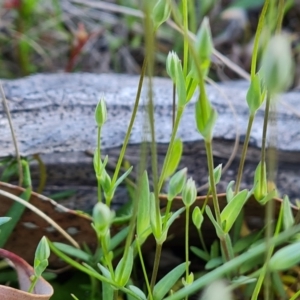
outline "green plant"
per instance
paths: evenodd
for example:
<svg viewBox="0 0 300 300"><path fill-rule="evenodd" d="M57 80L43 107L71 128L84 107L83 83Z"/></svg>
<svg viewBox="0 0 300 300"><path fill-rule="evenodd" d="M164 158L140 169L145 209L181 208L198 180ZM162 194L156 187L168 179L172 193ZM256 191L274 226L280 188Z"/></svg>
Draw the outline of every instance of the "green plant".
<svg viewBox="0 0 300 300"><path fill-rule="evenodd" d="M234 189L234 182L229 182L226 192L227 205L221 210L219 203L220 197L215 190L221 176L222 166L215 167L213 161L213 129L218 116L206 94L205 80L208 76L213 48L208 18L204 18L195 38L191 38L189 14L193 2L183 0L179 9L173 1L159 0L152 4L148 1L143 2L145 34L146 53L131 119L115 171L111 178L106 169L109 157L102 159L100 146L101 130L107 119L105 99L100 100L95 113L95 118L98 129L98 145L94 155L94 167L98 185L98 201L93 210L93 227L98 240L98 249L93 253L62 244L48 242L52 251L71 266L90 276L92 289L91 298L99 296L101 290L102 299L117 299L121 293L129 299L185 299L221 278L226 278L231 289L245 285L245 299L258 299L264 286L265 299L269 299L276 294L283 298L287 298L283 281L279 272L287 267L290 269L299 262L299 234L300 227L295 221L288 198L284 198L279 216L274 225L273 220L272 198L276 195L276 189L269 190L266 181L272 179L272 166L266 162L266 143L262 145L261 159L255 174L252 190L240 190L240 186L251 129L256 113L266 100L265 121L262 135L265 142L270 110L274 104L276 95L286 89L291 80L292 66L289 41L278 32L281 27L283 7L276 12L276 32L269 30L270 38L264 46L260 70L257 66L260 36L264 28L269 28L265 16L273 11L275 0L269 8L270 1L265 1L255 37L251 71L251 80L246 100L249 108L249 121L237 178ZM119 177L121 167L139 103L143 80L146 73L151 79L154 67L154 44L156 31L171 15L183 37L183 60L174 52L170 52L166 61L166 69L175 87L177 100L172 133L166 156L160 174L158 170L156 153L154 109L151 91L153 81L149 80L148 115L151 139L150 145L153 187L150 184L144 161L142 156L129 222L124 221L124 227L116 235L112 236L116 214L111 209L115 191L131 172L132 167ZM181 157L183 145L177 134L178 126L184 126L182 120L183 112L194 94L197 98L195 105L195 119L197 128L205 143L209 176L209 189L207 197L211 196L214 204L191 209L197 199L196 187L192 178L187 179L186 168L176 172ZM185 211L185 261L157 280L162 250L171 226ZM245 204L254 195L262 209L266 206L266 227L259 232L254 232L244 237L240 236L243 221L242 217ZM156 246L152 275L149 277L145 266L142 246L151 234L154 238ZM198 256L205 261L205 269L197 274L190 273L189 248ZM212 224L216 233L216 241L211 245L206 245L201 230L204 220ZM189 219L192 212L192 222L197 228L202 249L192 246L193 241L189 240ZM160 211L160 194L165 182L170 179L167 194L168 202L165 212ZM139 259L144 277L141 285L133 275L135 259ZM173 211L172 204L177 195L182 195L183 207ZM183 287L178 291L173 291L173 287L181 279ZM239 239L232 238L232 231L237 233ZM296 291L290 299L295 299L300 292ZM80 259L84 263L80 263L71 257ZM101 282L101 287L94 282ZM146 147L144 142L142 149Z"/></svg>

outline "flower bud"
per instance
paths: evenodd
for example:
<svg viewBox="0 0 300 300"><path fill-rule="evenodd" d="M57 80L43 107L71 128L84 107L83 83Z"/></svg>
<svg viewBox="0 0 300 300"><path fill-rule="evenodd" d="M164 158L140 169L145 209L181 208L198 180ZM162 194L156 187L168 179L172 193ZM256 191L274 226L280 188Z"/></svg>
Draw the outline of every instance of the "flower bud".
<svg viewBox="0 0 300 300"><path fill-rule="evenodd" d="M294 72L292 56L290 42L287 36L281 34L275 36L271 38L263 55L262 62L261 61L262 69L262 74L267 90L272 94L274 94L282 92L289 87L292 81Z"/></svg>
<svg viewBox="0 0 300 300"><path fill-rule="evenodd" d="M184 106L186 102L186 91L185 80L183 74L182 66L180 60L175 52L171 51L168 55L166 63L166 69L168 74L176 86L176 90L178 97L178 105L180 106Z"/></svg>
<svg viewBox="0 0 300 300"><path fill-rule="evenodd" d="M195 202L197 194L197 190L196 188L195 181L191 178L189 178L184 188L183 187L182 199L184 203L184 205L188 207L192 205Z"/></svg>
<svg viewBox="0 0 300 300"><path fill-rule="evenodd" d="M98 126L99 127L100 127L106 122L107 118L107 112L106 105L104 99L105 98L101 98L97 105L95 112L95 119Z"/></svg>
<svg viewBox="0 0 300 300"><path fill-rule="evenodd" d="M210 28L209 23L209 21L207 17L205 17L202 22L201 26L197 34L196 41L196 45L198 54L201 60L201 61L206 60L210 60L211 54L212 54L213 46Z"/></svg>
<svg viewBox="0 0 300 300"><path fill-rule="evenodd" d="M110 210L110 208L105 204L101 202L99 202L94 206L93 213L93 219L94 227L97 232L99 236L104 236L109 228L113 220L114 216L114 212Z"/></svg>

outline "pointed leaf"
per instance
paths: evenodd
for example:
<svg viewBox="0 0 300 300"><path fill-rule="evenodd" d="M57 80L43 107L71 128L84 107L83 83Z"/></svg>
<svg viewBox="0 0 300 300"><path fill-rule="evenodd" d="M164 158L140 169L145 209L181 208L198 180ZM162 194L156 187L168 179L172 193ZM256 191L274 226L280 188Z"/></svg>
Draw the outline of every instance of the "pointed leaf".
<svg viewBox="0 0 300 300"><path fill-rule="evenodd" d="M215 269L217 267L223 264L223 259L220 257L217 257L213 258L206 263L205 268L207 270Z"/></svg>
<svg viewBox="0 0 300 300"><path fill-rule="evenodd" d="M293 216L291 204L288 196L284 196L283 203L283 225L285 230L286 230L290 228L294 225L295 219L294 221L294 216Z"/></svg>
<svg viewBox="0 0 300 300"><path fill-rule="evenodd" d="M140 237L145 230L150 226L150 213L149 215L150 207L150 196L149 183L147 173L145 170L144 172L141 179L141 190L140 197L138 205L137 224L136 223L137 229L137 235Z"/></svg>
<svg viewBox="0 0 300 300"><path fill-rule="evenodd" d="M192 215L192 219L193 223L197 229L198 230L200 230L202 224L204 219L203 215L199 207L197 206L196 206L193 211Z"/></svg>
<svg viewBox="0 0 300 300"><path fill-rule="evenodd" d="M119 177L114 186L114 188L115 188L121 184L124 180L131 172L133 168L133 166L131 166L123 175Z"/></svg>
<svg viewBox="0 0 300 300"><path fill-rule="evenodd" d="M260 73L257 73L251 81L249 88L247 92L247 96L246 97L248 105L250 112L250 114L254 115L261 105L262 104L261 97L261 80L259 74Z"/></svg>
<svg viewBox="0 0 300 300"><path fill-rule="evenodd" d="M73 246L58 242L54 242L55 247L64 253L84 261L87 262L89 262L91 258L91 257L87 252L77 248L73 247Z"/></svg>
<svg viewBox="0 0 300 300"><path fill-rule="evenodd" d="M213 224L215 228L217 235L219 238L223 237L224 233L222 229L217 222L213 216L211 210L209 206L207 206L205 207L206 213Z"/></svg>
<svg viewBox="0 0 300 300"><path fill-rule="evenodd" d="M168 220L166 226L167 229L169 229L172 224L179 216L184 210L185 212L185 207L183 207L181 208L172 214L170 218Z"/></svg>
<svg viewBox="0 0 300 300"><path fill-rule="evenodd" d="M165 177L167 178L171 176L176 170L180 161L182 153L183 148L183 144L181 140L179 138L175 140L172 148L168 162L166 166L166 170Z"/></svg>
<svg viewBox="0 0 300 300"><path fill-rule="evenodd" d="M100 270L105 278L110 279L108 280L112 280L112 277L110 271L105 267L99 263L97 265Z"/></svg>
<svg viewBox="0 0 300 300"><path fill-rule="evenodd" d="M150 193L150 222L152 231L154 236L156 240L160 239L162 232L162 222L160 212L156 210L156 208L155 197L153 193Z"/></svg>
<svg viewBox="0 0 300 300"><path fill-rule="evenodd" d="M226 223L223 229L225 233L228 233L235 222L243 207L246 202L250 196L250 193L247 192L249 191L245 189L237 194L226 206L221 213L221 218L222 224Z"/></svg>
<svg viewBox="0 0 300 300"><path fill-rule="evenodd" d="M211 257L210 256L208 253L203 250L198 248L194 246L191 246L191 251L197 256L205 261L209 261Z"/></svg>
<svg viewBox="0 0 300 300"><path fill-rule="evenodd" d="M153 299L156 300L161 300L171 289L182 275L184 272L186 267L186 263L182 263L171 271L160 280L155 286L153 292Z"/></svg>
<svg viewBox="0 0 300 300"><path fill-rule="evenodd" d="M139 297L139 299L143 300L147 300L147 298L143 291L137 287L132 285L130 285L129 284L128 289L135 293L135 295Z"/></svg>
<svg viewBox="0 0 300 300"><path fill-rule="evenodd" d="M296 265L300 262L300 254L299 256L300 250L300 243L299 241L297 242L289 245L282 248L275 253L271 258L269 262L269 264L270 270L275 271L287 270Z"/></svg>
<svg viewBox="0 0 300 300"><path fill-rule="evenodd" d="M226 190L226 196L227 202L229 202L233 199L234 195L234 193L232 187L233 186L235 182L234 181L230 181L230 182L227 187Z"/></svg>
<svg viewBox="0 0 300 300"><path fill-rule="evenodd" d="M133 263L133 248L131 247L130 246L127 257L122 257L117 266L115 272L115 280L117 284L121 287L124 287L127 283L130 277L132 271Z"/></svg>

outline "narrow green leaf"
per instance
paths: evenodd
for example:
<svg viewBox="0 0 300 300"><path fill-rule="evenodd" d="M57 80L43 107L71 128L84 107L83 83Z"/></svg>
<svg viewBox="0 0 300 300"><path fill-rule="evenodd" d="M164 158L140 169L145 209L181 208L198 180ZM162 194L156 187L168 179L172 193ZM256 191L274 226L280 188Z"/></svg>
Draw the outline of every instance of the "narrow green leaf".
<svg viewBox="0 0 300 300"><path fill-rule="evenodd" d="M181 140L178 138L179 139L175 139L170 155L170 157L166 166L166 170L165 175L166 178L170 177L176 170L180 161L182 153L183 148L183 144Z"/></svg>
<svg viewBox="0 0 300 300"><path fill-rule="evenodd" d="M261 105L262 103L262 95L260 77L258 72L251 81L246 97L248 105L250 112L250 114L254 115Z"/></svg>
<svg viewBox="0 0 300 300"><path fill-rule="evenodd" d="M105 278L110 279L108 280L112 280L112 275L108 269L99 263L97 265L100 270ZM83 265L87 266L86 264ZM92 270L94 270L93 268Z"/></svg>
<svg viewBox="0 0 300 300"><path fill-rule="evenodd" d="M224 227L223 229L225 233L228 233L232 227L241 211L244 205L250 196L250 193L247 192L249 191L245 189L237 194L225 207L221 213L221 220L223 225L224 223Z"/></svg>
<svg viewBox="0 0 300 300"><path fill-rule="evenodd" d="M241 253L247 249L251 246L262 237L263 231L262 229L260 232L252 232L246 236L242 237L234 244L233 249L234 253L236 254Z"/></svg>
<svg viewBox="0 0 300 300"><path fill-rule="evenodd" d="M217 113L215 109L213 108L208 100L206 95L200 95L198 100L195 104L195 114L197 129L199 132L203 137L205 141L211 141L212 138L213 128L217 119ZM201 101L203 102L201 105Z"/></svg>
<svg viewBox="0 0 300 300"><path fill-rule="evenodd" d="M259 201L260 204L264 205L269 201L273 199L273 198L277 196L277 191L275 190L273 190L269 192L260 200Z"/></svg>
<svg viewBox="0 0 300 300"><path fill-rule="evenodd" d="M193 211L192 215L192 219L193 223L197 229L198 230L200 230L202 224L204 219L203 215L199 207L197 206L196 206Z"/></svg>
<svg viewBox="0 0 300 300"><path fill-rule="evenodd" d="M162 24L169 18L171 12L171 8L169 2L170 1L162 0L158 0L154 7L152 11L152 15L154 26L154 31L156 31L160 26Z"/></svg>
<svg viewBox="0 0 300 300"><path fill-rule="evenodd" d="M168 201L172 201L182 190L186 181L187 168L185 168L177 172L171 177L168 188L168 193L167 198L168 196Z"/></svg>
<svg viewBox="0 0 300 300"><path fill-rule="evenodd" d="M182 275L184 272L186 267L186 263L185 262L176 267L162 278L155 286L153 292L153 299L156 300L161 300L171 289L179 279Z"/></svg>
<svg viewBox="0 0 300 300"><path fill-rule="evenodd" d="M192 246L190 247L192 252L197 256L205 261L209 261L211 257L210 256L208 253L203 250L196 247L194 246Z"/></svg>
<svg viewBox="0 0 300 300"><path fill-rule="evenodd" d="M115 280L118 285L118 286L123 287L126 285L130 277L132 271L133 263L133 248L131 247L130 246L127 257L122 257L117 266L115 272Z"/></svg>
<svg viewBox="0 0 300 300"><path fill-rule="evenodd" d="M183 208L178 209L176 212L172 213L171 217L168 220L166 226L166 230L168 230L173 223L179 216L184 210L185 212L185 207L181 207Z"/></svg>
<svg viewBox="0 0 300 300"><path fill-rule="evenodd" d="M213 224L215 228L217 236L220 238L222 238L224 234L224 233L222 229L217 222L213 216L211 210L209 206L207 206L205 207L206 213Z"/></svg>
<svg viewBox="0 0 300 300"><path fill-rule="evenodd" d="M197 80L193 78L193 71L191 70L187 76L186 78L187 96L186 103L188 103L191 99L194 94L196 89L198 85L198 81Z"/></svg>
<svg viewBox="0 0 300 300"><path fill-rule="evenodd" d="M150 225L150 213L149 215L150 207L150 196L149 183L147 173L148 172L144 171L141 180L141 189L140 198L138 204L137 225L136 223L137 229L137 233L139 237L141 237L143 233Z"/></svg>
<svg viewBox="0 0 300 300"><path fill-rule="evenodd" d="M70 245L64 244L65 243L54 242L55 247L64 253L84 261L88 263L91 259L92 258L87 252L80 249L74 247Z"/></svg>
<svg viewBox="0 0 300 300"><path fill-rule="evenodd" d="M257 281L257 279L255 278L250 277L241 275L241 276L238 277L231 280L231 282L238 286L243 285L250 284Z"/></svg>
<svg viewBox="0 0 300 300"><path fill-rule="evenodd" d="M234 193L232 187L233 186L235 182L234 181L230 181L226 189L226 196L227 202L230 202L233 198L234 197Z"/></svg>
<svg viewBox="0 0 300 300"><path fill-rule="evenodd" d="M223 264L223 259L220 257L216 257L211 259L205 264L205 269L208 270L214 269L219 266Z"/></svg>
<svg viewBox="0 0 300 300"><path fill-rule="evenodd" d="M133 166L131 166L123 175L119 177L114 186L114 189L121 184L124 180L131 172L133 168Z"/></svg>
<svg viewBox="0 0 300 300"><path fill-rule="evenodd" d="M147 298L143 291L137 287L132 285L130 285L129 284L128 289L135 293L135 295L139 297L139 299L143 300L147 300Z"/></svg>
<svg viewBox="0 0 300 300"><path fill-rule="evenodd" d="M300 263L300 243L299 241L297 242L289 245L282 248L275 253L271 258L269 262L269 264L270 270L275 271L287 270Z"/></svg>
<svg viewBox="0 0 300 300"><path fill-rule="evenodd" d="M293 226L295 221L294 218L290 201L288 196L286 194L283 199L283 224L285 231Z"/></svg>
<svg viewBox="0 0 300 300"><path fill-rule="evenodd" d="M266 196L268 192L267 187L267 181L266 172L264 172L264 178L261 178L261 163L260 161L255 171L254 180L254 187L255 185L254 191L254 195L256 199L256 200L260 201L261 200ZM264 162L264 168L266 171L266 165Z"/></svg>
<svg viewBox="0 0 300 300"><path fill-rule="evenodd" d="M150 193L150 222L152 231L154 236L156 240L159 240L161 238L162 232L162 222L160 212L157 216L157 212L158 213L156 209L155 197L153 193Z"/></svg>
<svg viewBox="0 0 300 300"><path fill-rule="evenodd" d="M222 173L222 164L220 164L215 168L214 168L213 172L214 180L215 184L217 185L220 181ZM210 177L208 177L209 186L211 187Z"/></svg>
<svg viewBox="0 0 300 300"><path fill-rule="evenodd" d="M220 256L220 250L219 252L220 248L219 242L220 241L216 240L212 243L210 251L210 256L211 258L215 258Z"/></svg>

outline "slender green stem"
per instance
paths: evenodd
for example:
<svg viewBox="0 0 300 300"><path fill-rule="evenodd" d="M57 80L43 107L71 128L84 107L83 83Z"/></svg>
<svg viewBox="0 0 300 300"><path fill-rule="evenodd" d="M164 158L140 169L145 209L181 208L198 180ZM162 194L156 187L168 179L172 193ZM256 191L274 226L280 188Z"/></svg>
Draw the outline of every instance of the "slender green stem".
<svg viewBox="0 0 300 300"><path fill-rule="evenodd" d="M166 227L168 219L168 217L167 217L169 214L171 210L172 202L174 201L167 201L167 206L165 212L165 214L166 218L165 216L164 221L162 227L162 231L164 231Z"/></svg>
<svg viewBox="0 0 300 300"><path fill-rule="evenodd" d="M221 221L221 216L219 204L217 196L216 187L214 178L213 174L214 168L213 161L212 144L210 140L209 142L205 142L205 146L206 150L208 167L210 182L211 183L210 188L212 193L213 203L216 219L217 223L222 226Z"/></svg>
<svg viewBox="0 0 300 300"><path fill-rule="evenodd" d="M114 277L114 271L111 260L109 256L109 252L106 244L105 236L102 236L100 237L102 250L103 251L103 255L105 259L106 265L108 266L110 273L113 279Z"/></svg>
<svg viewBox="0 0 300 300"><path fill-rule="evenodd" d="M101 126L98 126L97 135L97 142L98 160L97 164L98 162L97 178L97 182L98 188L97 187L98 202L102 202L102 198L101 187L100 178L98 178L100 176L101 166Z"/></svg>
<svg viewBox="0 0 300 300"><path fill-rule="evenodd" d="M97 292L97 281L93 276L89 276L91 283L91 298L94 299L96 298Z"/></svg>
<svg viewBox="0 0 300 300"><path fill-rule="evenodd" d="M122 161L125 154L126 149L129 139L130 135L138 108L139 102L140 97L142 88L143 80L146 70L147 64L147 60L146 57L143 63L142 70L139 82L137 94L130 123L126 134L119 158L114 176L112 182L117 179L118 173L121 166ZM136 219L137 214L138 210L138 198L140 191L139 184L136 193L136 197L134 197L133 209L131 218L129 224L129 232L127 237L126 240L124 252L124 257L127 257L128 253L134 234Z"/></svg>
<svg viewBox="0 0 300 300"><path fill-rule="evenodd" d="M198 232L201 245L203 249L206 253L209 253L207 249L206 244L205 245L203 234L201 230L199 228Z"/></svg>
<svg viewBox="0 0 300 300"><path fill-rule="evenodd" d="M143 63L140 77L138 87L135 101L131 117L126 134L124 140L120 153L119 157L114 174L112 180L112 185L114 185L117 180L123 159L125 155L126 150L129 140L133 125L135 120L139 105L143 82L147 67L147 58L146 56Z"/></svg>
<svg viewBox="0 0 300 300"><path fill-rule="evenodd" d="M149 96L148 113L150 126L151 138L151 164L152 168L153 186L156 205L155 204L156 214L156 219L160 218L159 192L157 182L158 182L157 163L157 154L155 137L155 133L154 122L155 124L154 115L154 108L152 96L152 90L151 77L149 77ZM159 220L156 220L157 224L159 223Z"/></svg>
<svg viewBox="0 0 300 300"><path fill-rule="evenodd" d="M185 78L187 74L188 62L188 42L186 38L184 38L183 59L183 72ZM182 1L183 15L183 24L185 32L188 32L188 0L184 0Z"/></svg>
<svg viewBox="0 0 300 300"><path fill-rule="evenodd" d="M276 32L278 35L281 31L282 25L284 14L284 2L286 1L282 0L277 1L279 2L278 7L278 19L276 28Z"/></svg>
<svg viewBox="0 0 300 300"><path fill-rule="evenodd" d="M222 248L226 249L227 253L226 256L227 254L227 261L232 260L234 257L234 253L232 244L230 235L229 234L225 234L224 239L224 243L226 246Z"/></svg>
<svg viewBox="0 0 300 300"><path fill-rule="evenodd" d="M210 140L209 142L205 142L205 146L206 150L208 167L210 181L211 185L210 187L212 194L214 210L216 218L217 223L222 227L221 216L219 204L218 200L217 195L216 187L213 173L214 169L213 161L212 144ZM223 252L225 256L226 261L229 261L231 258L230 252L231 254L232 250L227 247L230 246L228 243L226 243L225 239L221 238L220 241Z"/></svg>
<svg viewBox="0 0 300 300"><path fill-rule="evenodd" d="M186 282L188 282L189 270L189 224L190 210L190 206L186 206L186 214L185 231L185 251L186 269Z"/></svg>
<svg viewBox="0 0 300 300"><path fill-rule="evenodd" d="M173 90L172 95L173 93L172 113L172 131L174 128L175 121L176 111L176 86L177 85L173 84Z"/></svg>
<svg viewBox="0 0 300 300"><path fill-rule="evenodd" d="M261 14L259 18L258 24L254 40L254 44L253 48L251 64L251 79L253 79L255 75L256 71L257 59L258 53L259 41L264 24L264 21L267 10L270 0L265 0L263 8Z"/></svg>
<svg viewBox="0 0 300 300"><path fill-rule="evenodd" d="M267 127L269 118L270 102L270 95L271 94L267 93L266 105L265 110L263 127L262 138L261 157L261 172L260 177L261 175L260 186L260 190L263 191L263 184L265 184L264 180L266 172L266 163L265 165L266 159L266 145Z"/></svg>
<svg viewBox="0 0 300 300"><path fill-rule="evenodd" d="M28 290L28 293L32 293L34 289L34 288L36 285L39 278L38 276L34 275L32 277L30 286Z"/></svg>
<svg viewBox="0 0 300 300"><path fill-rule="evenodd" d="M152 291L153 291L155 285L158 272L160 261L161 252L162 248L162 244L158 244L157 242L156 247L155 256L153 269L152 274L150 285L151 292Z"/></svg>
<svg viewBox="0 0 300 300"><path fill-rule="evenodd" d="M243 170L246 157L247 150L249 141L250 139L250 135L252 127L253 122L255 117L255 114L251 114L249 117L248 122L246 135L245 140L243 146L242 153L238 170L238 172L235 189L235 193L236 195L239 191L242 178Z"/></svg>
<svg viewBox="0 0 300 300"><path fill-rule="evenodd" d="M147 274L146 268L144 262L142 253L138 237L136 239L136 244L138 253L140 260L141 265L144 277L145 283L147 288L148 294L150 300L153 300L153 297Z"/></svg>
<svg viewBox="0 0 300 300"><path fill-rule="evenodd" d="M0 81L0 92L4 109L7 116L9 126L15 150L17 161L18 166L18 170L19 182L18 181L19 186L22 186L24 178L23 177L23 171L21 159L21 155L20 154L18 145L17 140L14 129L10 112L5 95L2 83Z"/></svg>
<svg viewBox="0 0 300 300"><path fill-rule="evenodd" d="M166 167L167 167L169 159L174 143L181 118L185 107L179 107L176 115L175 122L170 141L167 151L165 159L163 165L160 177L158 183L158 191L160 192L162 188L165 178Z"/></svg>
<svg viewBox="0 0 300 300"><path fill-rule="evenodd" d="M194 33L196 32L197 28L196 15L198 19L198 16L199 10L197 9L197 5L195 4L195 0L189 0L189 23L190 31Z"/></svg>

